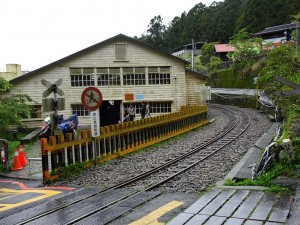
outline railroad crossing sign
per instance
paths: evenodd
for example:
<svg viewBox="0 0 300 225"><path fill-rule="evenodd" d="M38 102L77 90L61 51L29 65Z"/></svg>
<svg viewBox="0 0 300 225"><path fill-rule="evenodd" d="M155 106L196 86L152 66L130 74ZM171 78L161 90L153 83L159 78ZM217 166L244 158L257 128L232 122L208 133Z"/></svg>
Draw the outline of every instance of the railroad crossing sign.
<svg viewBox="0 0 300 225"><path fill-rule="evenodd" d="M43 97L45 98L51 94L53 92L59 94L60 96L64 96L65 95L63 91L60 89L56 87L60 86L62 83L62 79L57 80L54 84L52 84L44 79L42 79L41 82L44 86L48 88L47 90L43 92Z"/></svg>
<svg viewBox="0 0 300 225"><path fill-rule="evenodd" d="M56 94L63 96L66 94L59 88L58 88L62 83L62 79L57 80L54 84L53 84L49 82L44 79L42 79L41 82L47 89L48 90L44 91L42 96L44 99L42 100L43 106L43 111L46 112L56 110L64 110L64 99L62 98L57 98ZM46 97L50 95L53 91L54 95L54 102L53 99L46 99Z"/></svg>
<svg viewBox="0 0 300 225"><path fill-rule="evenodd" d="M98 88L94 87L87 87L82 93L81 97L81 101L84 107L89 110L92 111L96 110L96 109L100 108L103 99L102 94Z"/></svg>
<svg viewBox="0 0 300 225"><path fill-rule="evenodd" d="M275 95L279 96L286 95L299 95L299 99L300 97L300 84L297 84L290 81L286 79L279 76L280 75L275 75L275 80L279 81L281 83L293 88L295 90L283 90L277 91L276 90Z"/></svg>

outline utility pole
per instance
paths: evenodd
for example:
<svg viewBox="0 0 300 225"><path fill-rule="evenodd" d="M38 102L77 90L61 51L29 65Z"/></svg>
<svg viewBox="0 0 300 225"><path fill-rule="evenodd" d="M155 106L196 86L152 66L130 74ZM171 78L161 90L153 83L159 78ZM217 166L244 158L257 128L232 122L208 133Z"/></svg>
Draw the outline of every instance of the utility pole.
<svg viewBox="0 0 300 225"><path fill-rule="evenodd" d="M299 26L300 18L298 18L296 24L296 59L298 59L298 55L299 41Z"/></svg>
<svg viewBox="0 0 300 225"><path fill-rule="evenodd" d="M194 70L194 39L192 39L192 70Z"/></svg>

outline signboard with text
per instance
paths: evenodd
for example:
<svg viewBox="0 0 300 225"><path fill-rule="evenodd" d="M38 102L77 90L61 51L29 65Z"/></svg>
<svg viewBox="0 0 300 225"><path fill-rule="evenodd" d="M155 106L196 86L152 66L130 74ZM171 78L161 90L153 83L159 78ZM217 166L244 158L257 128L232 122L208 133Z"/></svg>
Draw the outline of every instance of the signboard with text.
<svg viewBox="0 0 300 225"><path fill-rule="evenodd" d="M92 137L95 137L100 136L100 125L99 110L95 111L91 111L90 113L91 121L91 125Z"/></svg>

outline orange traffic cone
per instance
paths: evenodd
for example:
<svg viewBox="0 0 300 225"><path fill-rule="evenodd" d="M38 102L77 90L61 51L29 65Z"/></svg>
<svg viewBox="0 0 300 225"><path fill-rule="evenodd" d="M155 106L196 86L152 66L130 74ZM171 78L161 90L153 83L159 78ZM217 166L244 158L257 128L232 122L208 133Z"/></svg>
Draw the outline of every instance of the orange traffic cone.
<svg viewBox="0 0 300 225"><path fill-rule="evenodd" d="M20 145L19 148L18 152L21 165L23 166L27 165L26 159L25 156L22 145Z"/></svg>
<svg viewBox="0 0 300 225"><path fill-rule="evenodd" d="M14 161L13 165L12 170L22 170L23 168L20 162L18 151L18 149L15 149L14 157Z"/></svg>

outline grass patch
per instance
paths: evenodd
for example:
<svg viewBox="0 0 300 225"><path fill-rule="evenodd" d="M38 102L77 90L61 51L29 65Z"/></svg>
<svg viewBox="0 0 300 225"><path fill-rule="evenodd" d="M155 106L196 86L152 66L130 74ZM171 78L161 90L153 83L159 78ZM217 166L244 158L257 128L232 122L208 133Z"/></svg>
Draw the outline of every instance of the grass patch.
<svg viewBox="0 0 300 225"><path fill-rule="evenodd" d="M73 176L79 175L80 174L86 170L86 169L91 167L91 166L95 165L95 162L91 160L92 161L87 161L79 163L79 162L72 164L69 165L65 167L63 166L59 167L54 171L53 171L49 174L52 176L57 175L60 177L57 179L67 179Z"/></svg>

